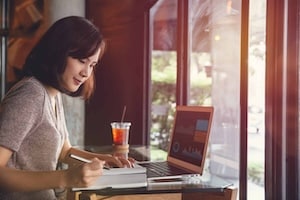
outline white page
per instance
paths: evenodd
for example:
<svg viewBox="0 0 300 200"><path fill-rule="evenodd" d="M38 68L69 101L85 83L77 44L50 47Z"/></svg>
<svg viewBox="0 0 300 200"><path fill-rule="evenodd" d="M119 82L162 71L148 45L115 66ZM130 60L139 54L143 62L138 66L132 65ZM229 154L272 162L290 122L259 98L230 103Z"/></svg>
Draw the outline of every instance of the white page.
<svg viewBox="0 0 300 200"><path fill-rule="evenodd" d="M135 173L133 174L105 175L100 176L98 180L91 186L86 188L75 188L71 189L74 191L83 190L95 190L107 188L131 188L146 187L147 185L147 178L146 173Z"/></svg>
<svg viewBox="0 0 300 200"><path fill-rule="evenodd" d="M135 167L131 168L110 168L109 170L105 169L103 169L103 175L110 175L127 174L131 174L142 173L146 173L146 168L143 167L139 165L135 165Z"/></svg>

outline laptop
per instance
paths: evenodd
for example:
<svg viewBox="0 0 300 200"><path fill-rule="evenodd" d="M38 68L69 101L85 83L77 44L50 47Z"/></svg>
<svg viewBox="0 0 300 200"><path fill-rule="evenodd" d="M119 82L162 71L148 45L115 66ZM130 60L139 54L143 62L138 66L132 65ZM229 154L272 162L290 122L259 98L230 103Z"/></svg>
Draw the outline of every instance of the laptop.
<svg viewBox="0 0 300 200"><path fill-rule="evenodd" d="M186 175L193 174L202 175L207 151L208 141L210 133L213 115L214 110L212 106L177 106L176 108L173 129L170 138L170 143L168 151L167 160L165 161L149 161L139 162L138 164L147 169L147 179L156 178L162 180L167 180L168 177L176 177L179 175Z"/></svg>

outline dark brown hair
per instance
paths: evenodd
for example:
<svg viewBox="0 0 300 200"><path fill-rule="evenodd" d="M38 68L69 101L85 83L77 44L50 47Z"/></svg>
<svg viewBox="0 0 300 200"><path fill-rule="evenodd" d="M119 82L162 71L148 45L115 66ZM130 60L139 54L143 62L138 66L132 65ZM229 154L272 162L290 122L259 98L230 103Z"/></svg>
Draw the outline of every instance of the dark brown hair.
<svg viewBox="0 0 300 200"><path fill-rule="evenodd" d="M98 49L101 48L101 55L98 57L101 58L105 47L105 43L102 35L97 27L88 20L82 17L76 16L70 16L61 19L55 22L41 38L40 40L32 50L28 56L23 67L23 76L33 76L46 85L52 86L62 92L72 96L80 96L87 99L94 93L95 83L94 70L88 80L83 83L76 92L71 92L62 87L59 80L66 68L67 57L69 56L76 59L82 59L87 58L95 54Z"/></svg>

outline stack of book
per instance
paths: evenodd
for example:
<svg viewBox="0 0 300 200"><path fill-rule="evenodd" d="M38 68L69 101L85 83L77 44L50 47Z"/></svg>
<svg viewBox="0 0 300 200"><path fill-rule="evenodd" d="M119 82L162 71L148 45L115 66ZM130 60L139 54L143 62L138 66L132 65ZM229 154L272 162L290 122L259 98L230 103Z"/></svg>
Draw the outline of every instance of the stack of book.
<svg viewBox="0 0 300 200"><path fill-rule="evenodd" d="M146 187L147 185L147 181L146 168L145 168L138 165L136 167L132 168L117 168L103 169L103 175L98 178L98 179L92 186L84 188L73 188L72 191L95 190L111 188L115 189L128 188L133 188Z"/></svg>

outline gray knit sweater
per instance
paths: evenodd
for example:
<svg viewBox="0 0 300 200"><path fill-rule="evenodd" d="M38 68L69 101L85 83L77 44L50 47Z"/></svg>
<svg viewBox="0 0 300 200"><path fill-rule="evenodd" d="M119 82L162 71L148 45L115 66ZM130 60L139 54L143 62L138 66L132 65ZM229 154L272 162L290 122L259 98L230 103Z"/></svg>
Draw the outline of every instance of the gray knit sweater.
<svg viewBox="0 0 300 200"><path fill-rule="evenodd" d="M39 81L32 77L30 78L25 78L14 86L7 94L1 103L0 112L0 145L13 151L13 154L8 163L8 167L24 170L37 171L47 171L56 170L59 155L63 144L68 135L66 128L63 107L60 93L56 98L57 115L56 116L51 106L50 98L45 88ZM55 194L53 189L44 191L25 193L10 193L0 189L0 199L12 199L25 200L29 199L33 200L37 199L50 200L56 199Z"/></svg>

